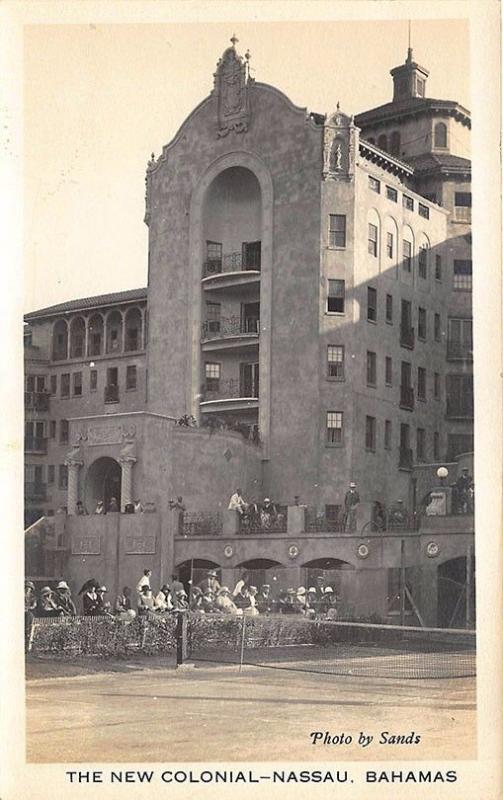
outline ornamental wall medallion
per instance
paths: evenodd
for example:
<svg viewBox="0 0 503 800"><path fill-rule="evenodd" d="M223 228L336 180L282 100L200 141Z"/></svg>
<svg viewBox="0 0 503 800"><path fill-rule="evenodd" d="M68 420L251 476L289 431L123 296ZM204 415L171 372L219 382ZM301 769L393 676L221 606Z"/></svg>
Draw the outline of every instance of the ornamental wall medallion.
<svg viewBox="0 0 503 800"><path fill-rule="evenodd" d="M227 558L231 558L233 554L233 549L231 545L226 545L224 548L224 556Z"/></svg>
<svg viewBox="0 0 503 800"><path fill-rule="evenodd" d="M249 78L248 62L250 57L248 51L244 59L236 54L235 45L238 40L234 35L231 40L233 46L226 49L218 63L214 78L214 88L213 93L216 99L218 127L217 132L217 137L225 137L232 131L238 133L247 132L250 119L250 101L249 92L253 79Z"/></svg>
<svg viewBox="0 0 503 800"><path fill-rule="evenodd" d="M432 541L427 544L426 549L426 553L428 557L433 558L438 556L440 552L440 548L437 542Z"/></svg>
<svg viewBox="0 0 503 800"><path fill-rule="evenodd" d="M288 554L291 559L296 559L299 554L299 548L294 544L295 545L291 545L288 549Z"/></svg>
<svg viewBox="0 0 503 800"><path fill-rule="evenodd" d="M370 553L369 547L365 544L363 543L358 546L357 551L357 556L362 559L364 559L368 557Z"/></svg>

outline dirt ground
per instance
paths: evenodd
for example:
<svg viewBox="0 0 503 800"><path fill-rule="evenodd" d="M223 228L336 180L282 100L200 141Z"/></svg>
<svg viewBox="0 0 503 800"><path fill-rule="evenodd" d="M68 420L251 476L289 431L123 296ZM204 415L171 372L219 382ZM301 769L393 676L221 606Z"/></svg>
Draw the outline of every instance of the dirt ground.
<svg viewBox="0 0 503 800"><path fill-rule="evenodd" d="M361 678L246 667L239 674L237 666L185 666L175 671L172 660L138 658L105 663L82 660L64 664L40 660L27 663L27 761L39 763L237 761L304 761L466 759L476 758L475 678L421 680ZM392 735L419 735L419 744L378 743L383 730ZM313 731L346 736L346 744L312 744ZM366 748L357 743L361 731L375 738Z"/></svg>

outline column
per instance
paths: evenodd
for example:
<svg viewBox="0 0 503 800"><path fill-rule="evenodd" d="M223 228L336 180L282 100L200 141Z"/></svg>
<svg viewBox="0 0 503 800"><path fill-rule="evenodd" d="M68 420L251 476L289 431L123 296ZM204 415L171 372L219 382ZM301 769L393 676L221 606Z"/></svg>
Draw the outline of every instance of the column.
<svg viewBox="0 0 503 800"><path fill-rule="evenodd" d="M127 504L133 502L132 491L133 491L132 482L132 472L133 466L136 461L136 458L132 457L118 459L121 466L121 511L124 511Z"/></svg>
<svg viewBox="0 0 503 800"><path fill-rule="evenodd" d="M67 503L68 514L75 515L76 513L76 506L78 498L78 472L81 465L82 467L82 462L73 460L71 461L66 461L68 469Z"/></svg>
<svg viewBox="0 0 503 800"><path fill-rule="evenodd" d="M89 318L87 315L84 319L85 323L85 333L84 352L84 356L86 359L89 353Z"/></svg>
<svg viewBox="0 0 503 800"><path fill-rule="evenodd" d="M71 320L67 320L67 359L71 359L71 324L72 320L70 319Z"/></svg>

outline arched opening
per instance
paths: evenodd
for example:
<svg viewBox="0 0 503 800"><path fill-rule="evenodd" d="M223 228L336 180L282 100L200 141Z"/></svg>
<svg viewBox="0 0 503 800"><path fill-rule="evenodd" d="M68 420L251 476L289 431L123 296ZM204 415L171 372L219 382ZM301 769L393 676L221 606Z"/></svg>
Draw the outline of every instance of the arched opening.
<svg viewBox="0 0 503 800"><path fill-rule="evenodd" d="M248 583L259 588L267 583L271 588L271 592L274 598L280 589L284 587L286 575L284 566L279 562L275 560L263 558L257 558L241 562L238 566L241 574L247 573L248 579Z"/></svg>
<svg viewBox="0 0 503 800"><path fill-rule="evenodd" d="M109 508L110 502L112 498L116 499L118 508L121 509L121 468L119 463L113 458L106 456L98 459L91 464L87 471L85 483L85 505L89 513L93 513L99 501L104 503L105 511Z"/></svg>
<svg viewBox="0 0 503 800"><path fill-rule="evenodd" d="M447 147L447 128L446 124L442 122L435 123L434 132L434 147L445 148Z"/></svg>
<svg viewBox="0 0 503 800"><path fill-rule="evenodd" d="M142 318L140 310L137 308L132 308L127 311L125 319L125 350L129 352L138 350L142 348Z"/></svg>
<svg viewBox="0 0 503 800"><path fill-rule="evenodd" d="M103 346L103 340L104 324L102 314L94 314L89 320L89 327L88 325L89 332L88 355L91 356L98 356L102 354Z"/></svg>
<svg viewBox="0 0 503 800"><path fill-rule="evenodd" d="M196 586L202 582L206 578L208 570L215 570L217 574L217 579L221 584L221 568L219 564L210 560L197 558L184 561L175 567L175 575L177 579L183 583L185 590L189 595L190 586Z"/></svg>
<svg viewBox="0 0 503 800"><path fill-rule="evenodd" d="M391 133L390 140L390 154L395 156L399 156L400 154L401 141L400 132L396 131Z"/></svg>
<svg viewBox="0 0 503 800"><path fill-rule="evenodd" d="M52 360L65 360L68 356L68 331L67 322L64 320L58 320L53 327L52 346Z"/></svg>
<svg viewBox="0 0 503 800"><path fill-rule="evenodd" d="M469 564L466 555L445 561L439 565L437 575L437 612L438 626L448 628L463 628L467 626L467 619L471 620L471 627L474 627L475 611L475 584L474 559Z"/></svg>
<svg viewBox="0 0 503 800"><path fill-rule="evenodd" d="M85 334L85 320L81 317L75 317L70 324L70 358L84 358Z"/></svg>
<svg viewBox="0 0 503 800"><path fill-rule="evenodd" d="M386 151L387 151L388 143L386 134L381 134L378 139L378 146L381 150Z"/></svg>
<svg viewBox="0 0 503 800"><path fill-rule="evenodd" d="M107 332L106 353L113 353L121 351L122 347L122 327L123 323L121 314L118 310L114 310L107 316Z"/></svg>

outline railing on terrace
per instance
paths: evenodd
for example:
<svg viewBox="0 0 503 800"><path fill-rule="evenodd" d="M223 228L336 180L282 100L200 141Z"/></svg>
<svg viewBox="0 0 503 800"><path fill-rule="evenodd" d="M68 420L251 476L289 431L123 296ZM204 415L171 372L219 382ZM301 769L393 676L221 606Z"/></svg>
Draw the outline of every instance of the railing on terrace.
<svg viewBox="0 0 503 800"><path fill-rule="evenodd" d="M259 395L258 390L258 384L254 385L235 379L217 380L210 388L206 388L204 392L203 400L206 401L218 400L228 398L250 398L257 399Z"/></svg>
<svg viewBox="0 0 503 800"><path fill-rule="evenodd" d="M237 315L226 318L224 317L218 320L208 320L202 323L202 339L206 340L231 336L236 336L249 334L258 335L260 328L260 321L256 318L247 318L243 319Z"/></svg>
<svg viewBox="0 0 503 800"><path fill-rule="evenodd" d="M413 453L411 448L399 447L399 467L406 469L412 469L413 463Z"/></svg>
<svg viewBox="0 0 503 800"><path fill-rule="evenodd" d="M274 507L275 510L271 515L259 507L257 511L249 510L245 515L240 518L240 533L253 535L262 534L283 533L287 533L287 506L282 506L275 504Z"/></svg>
<svg viewBox="0 0 503 800"><path fill-rule="evenodd" d="M457 340L448 340L447 345L447 358L455 360L473 360L473 344L470 342L465 342Z"/></svg>
<svg viewBox="0 0 503 800"><path fill-rule="evenodd" d="M105 386L104 399L104 403L115 402L119 402L119 387L116 385L111 385L109 386Z"/></svg>
<svg viewBox="0 0 503 800"><path fill-rule="evenodd" d="M33 498L38 500L45 499L47 490L46 484L38 482L25 482L24 487L24 493L26 498L29 499Z"/></svg>
<svg viewBox="0 0 503 800"><path fill-rule="evenodd" d="M306 533L326 532L325 531L340 533L344 532L345 526L345 522L343 513L341 513L336 517L328 517L324 511L321 511L315 508L308 507L306 511L305 526Z"/></svg>
<svg viewBox="0 0 503 800"><path fill-rule="evenodd" d="M47 437L31 436L26 436L25 439L24 448L25 452L32 453L47 453Z"/></svg>
<svg viewBox="0 0 503 800"><path fill-rule="evenodd" d="M415 339L414 328L402 325L400 327L400 345L409 349L414 349Z"/></svg>
<svg viewBox="0 0 503 800"><path fill-rule="evenodd" d="M413 387L407 386L400 386L400 402L399 404L401 408L412 411L414 408L414 391Z"/></svg>
<svg viewBox="0 0 503 800"><path fill-rule="evenodd" d="M209 513L203 512L184 512L180 517L180 535L185 536L213 536L222 534L222 516L220 512Z"/></svg>
<svg viewBox="0 0 503 800"><path fill-rule="evenodd" d="M220 258L214 258L204 261L203 266L203 277L207 277L218 274L232 272L253 270L260 271L261 267L261 259L260 252L248 253L244 254L241 252L232 252L234 253L225 254Z"/></svg>
<svg viewBox="0 0 503 800"><path fill-rule="evenodd" d="M47 411L49 408L49 402L50 394L47 392L24 392L24 402L25 408L40 411Z"/></svg>

